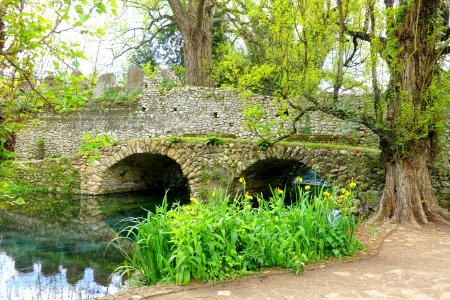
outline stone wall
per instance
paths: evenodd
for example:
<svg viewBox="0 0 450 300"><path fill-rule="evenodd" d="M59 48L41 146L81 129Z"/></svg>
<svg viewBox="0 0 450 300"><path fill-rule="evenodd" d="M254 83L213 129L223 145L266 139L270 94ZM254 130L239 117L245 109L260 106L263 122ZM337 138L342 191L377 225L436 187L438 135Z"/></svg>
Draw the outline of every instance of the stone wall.
<svg viewBox="0 0 450 300"><path fill-rule="evenodd" d="M29 186L32 191L44 192L60 194L61 193L68 193L79 194L81 181L79 170L82 163L79 157L78 158L70 157L65 157L56 159L52 158L47 158L43 160L36 160L24 162L15 162L7 179L19 185Z"/></svg>
<svg viewBox="0 0 450 300"><path fill-rule="evenodd" d="M225 89L217 89L190 87L180 87L169 91L155 88L148 88L144 90L142 97L137 105L130 106L100 107L90 106L78 112L57 115L52 113L43 113L37 116L38 120L30 123L17 134L16 151L19 157L26 158L38 158L43 154L65 154L74 152L81 145L83 134L91 134L108 133L123 141L133 139L197 133L208 133L231 134L245 139L253 136L243 128L244 118L242 114L242 100L236 91ZM358 134L366 130L361 125L349 122L343 122L333 117L316 112L303 119L299 127L313 134L343 135L356 134L355 138L359 138ZM270 106L272 101L269 97L255 96L253 99L265 106ZM376 138L367 130L366 141L376 144Z"/></svg>
<svg viewBox="0 0 450 300"><path fill-rule="evenodd" d="M65 192L98 194L131 190L143 188L142 181L135 173L143 166L139 162L136 169L133 162L139 161L132 156L139 154L151 154L152 166L159 166L160 170L152 170L156 174L164 174L167 159L176 163L188 181L191 194L203 198L215 188L234 190L240 186L239 178L244 175L248 184L248 190L254 189L257 185L252 178L254 174L250 171L255 164L260 163L258 168L273 176L271 168L282 161L299 161L319 172L328 181L337 185L343 186L353 178L358 184L359 198L370 207L375 207L380 197L384 182L384 172L381 166L379 152L371 150L369 151L355 152L358 148L332 146L317 148L287 143L283 143L271 148L267 151L261 151L255 143L228 139L223 145L215 146L207 145L205 139L196 141L182 140L176 143L163 139L134 140L102 151L102 157L92 165L88 163L86 158L74 157L66 157L58 159L47 159L22 163L16 163L17 167L11 177L13 182L34 185L44 191L59 193ZM450 204L450 171L434 169L432 173L432 183L439 201L443 204ZM154 176L143 180L155 181ZM272 160L272 164L266 164Z"/></svg>

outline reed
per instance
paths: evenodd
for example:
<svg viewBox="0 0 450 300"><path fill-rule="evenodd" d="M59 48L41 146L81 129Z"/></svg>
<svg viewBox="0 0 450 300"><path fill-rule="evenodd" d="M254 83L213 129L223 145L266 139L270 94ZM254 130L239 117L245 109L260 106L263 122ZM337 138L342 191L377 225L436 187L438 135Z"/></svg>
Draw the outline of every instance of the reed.
<svg viewBox="0 0 450 300"><path fill-rule="evenodd" d="M154 284L166 282L174 282L187 285L192 278L206 281L223 279L257 270L262 267L285 267L297 273L301 273L306 263L328 257L338 257L351 254L363 246L354 236L356 219L352 212L354 205L353 193L347 190L319 191L313 196L311 192L297 187L295 204L285 205L285 192L277 188L267 200L260 195L249 195L248 193L232 198L221 191L215 191L207 203L201 203L192 197L190 205L183 206L177 205L169 211L166 198L162 206L158 207L155 213L148 212L147 218L127 220L133 224L125 229L116 237L115 244L119 245L121 239L131 240L131 252L119 246L125 259L124 263L117 271L128 274L144 284ZM339 208L340 217L334 217ZM255 202L259 203L258 207L253 207Z"/></svg>

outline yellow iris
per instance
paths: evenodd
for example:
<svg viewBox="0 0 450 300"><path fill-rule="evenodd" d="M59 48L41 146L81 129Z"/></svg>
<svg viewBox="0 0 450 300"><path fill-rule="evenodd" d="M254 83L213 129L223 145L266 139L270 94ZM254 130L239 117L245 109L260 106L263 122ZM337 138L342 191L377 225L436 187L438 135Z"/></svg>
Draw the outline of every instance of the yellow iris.
<svg viewBox="0 0 450 300"><path fill-rule="evenodd" d="M300 177L296 177L296 181L300 183L304 182L302 181L304 180Z"/></svg>
<svg viewBox="0 0 450 300"><path fill-rule="evenodd" d="M248 200L252 200L253 199L253 195L252 197L248 192L245 194L245 198Z"/></svg>
<svg viewBox="0 0 450 300"><path fill-rule="evenodd" d="M356 186L356 184L353 179L352 180L349 185L350 188L355 188Z"/></svg>
<svg viewBox="0 0 450 300"><path fill-rule="evenodd" d="M190 197L191 204L197 204L198 202L198 200L196 198L192 197Z"/></svg>
<svg viewBox="0 0 450 300"><path fill-rule="evenodd" d="M331 197L331 195L328 191L324 191L323 194L325 197Z"/></svg>
<svg viewBox="0 0 450 300"><path fill-rule="evenodd" d="M283 190L282 190L279 188L277 188L277 193L279 194L283 194Z"/></svg>
<svg viewBox="0 0 450 300"><path fill-rule="evenodd" d="M311 187L308 185L306 185L305 188L305 190L308 190L306 191L310 190Z"/></svg>
<svg viewBox="0 0 450 300"><path fill-rule="evenodd" d="M239 180L239 182L245 184L245 180L242 176Z"/></svg>

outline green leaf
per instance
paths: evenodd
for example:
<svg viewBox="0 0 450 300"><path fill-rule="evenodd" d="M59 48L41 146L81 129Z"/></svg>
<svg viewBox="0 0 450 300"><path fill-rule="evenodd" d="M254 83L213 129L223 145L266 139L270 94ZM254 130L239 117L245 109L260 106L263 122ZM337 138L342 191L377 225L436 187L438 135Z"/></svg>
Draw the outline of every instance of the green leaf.
<svg viewBox="0 0 450 300"><path fill-rule="evenodd" d="M21 197L20 197L16 199L13 203L17 205L22 205L26 204L25 200Z"/></svg>
<svg viewBox="0 0 450 300"><path fill-rule="evenodd" d="M98 28L97 31L98 34L102 36L105 34L104 29L102 28Z"/></svg>

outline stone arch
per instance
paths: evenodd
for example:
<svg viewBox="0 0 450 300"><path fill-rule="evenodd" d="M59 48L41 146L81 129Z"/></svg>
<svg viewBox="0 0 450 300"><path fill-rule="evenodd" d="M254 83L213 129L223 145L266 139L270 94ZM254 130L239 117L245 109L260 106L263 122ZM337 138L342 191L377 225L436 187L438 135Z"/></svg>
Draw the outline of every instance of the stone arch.
<svg viewBox="0 0 450 300"><path fill-rule="evenodd" d="M183 173L180 165L174 160L166 155L155 153L136 153L126 157L112 165L105 171L103 179L102 190L106 193L111 193L135 191L143 190L150 191L156 194L164 194L165 190L170 189L169 193L173 193L174 191L189 193L188 179Z"/></svg>
<svg viewBox="0 0 450 300"><path fill-rule="evenodd" d="M82 190L90 194L105 194L144 190L152 190L156 193L164 193L165 189L170 189L170 192L184 194L184 198L189 196L190 188L193 178L188 178L189 172L185 157L181 151L175 147L171 147L163 140L143 140L141 141L131 141L124 144L113 146L103 151L100 161L95 162L93 166L86 166L82 180Z"/></svg>
<svg viewBox="0 0 450 300"><path fill-rule="evenodd" d="M246 168L241 171L238 177L234 179L234 185L238 190L240 187L239 178L243 177L246 182L246 190L250 193L261 193L265 195L270 195L270 187L275 188L277 187L284 188L297 173L303 169L308 168L306 164L301 161L294 158L286 158L274 156L269 157L251 162Z"/></svg>

